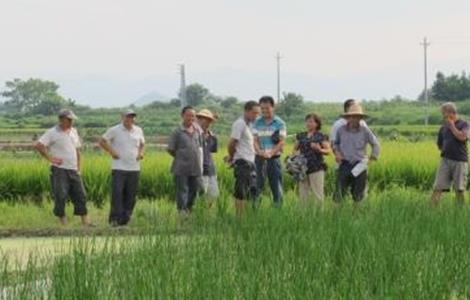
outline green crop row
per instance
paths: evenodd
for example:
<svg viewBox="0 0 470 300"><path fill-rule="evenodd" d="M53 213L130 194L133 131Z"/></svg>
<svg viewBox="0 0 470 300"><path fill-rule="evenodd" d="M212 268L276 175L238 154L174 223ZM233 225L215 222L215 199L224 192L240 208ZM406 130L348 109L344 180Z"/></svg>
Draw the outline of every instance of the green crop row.
<svg viewBox="0 0 470 300"><path fill-rule="evenodd" d="M383 190L391 186L398 186L413 187L424 190L431 189L435 171L439 160L438 152L433 142L421 142L417 143L403 142L385 142L382 147L382 153L378 162L372 162L370 168L370 185L375 188ZM0 156L0 201L30 200L41 201L50 196L49 169L48 164L38 156L11 157ZM170 169L172 159L167 153L163 152L152 151L147 154L142 164L142 172L138 195L142 198L155 199L165 197L172 197L174 190L173 180ZM83 162L82 173L89 200L100 206L108 199L110 187L110 167L111 161L109 157L100 152L86 152L83 156ZM221 153L217 154L215 158L218 170L218 177L221 188L231 192L233 185L233 171L222 161L226 151L221 148ZM334 188L335 172L335 163L330 155L328 159L329 168L326 179L326 190L327 194L332 192ZM289 175L285 173L284 180L285 190L294 189L295 184Z"/></svg>

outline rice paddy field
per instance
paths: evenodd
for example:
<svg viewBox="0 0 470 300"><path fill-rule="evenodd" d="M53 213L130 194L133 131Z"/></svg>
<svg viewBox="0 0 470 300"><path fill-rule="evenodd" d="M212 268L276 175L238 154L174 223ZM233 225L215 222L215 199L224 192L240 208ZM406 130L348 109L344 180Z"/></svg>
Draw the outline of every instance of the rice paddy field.
<svg viewBox="0 0 470 300"><path fill-rule="evenodd" d="M109 198L109 158L98 152L86 152L83 157L83 175L90 202L90 212L98 227L88 231L82 230L76 220L66 228L58 228L51 213L47 164L32 153L0 154L0 233L20 228L27 230L43 229L44 236L32 239L13 237L0 239L0 299L466 299L470 298L470 209L468 205L456 206L451 193L445 196L440 207L429 207L429 198L439 155L433 142L383 141L381 160L370 165L369 196L360 206L354 206L349 199L339 207L332 205L331 194L333 190L335 165L330 157L326 187L327 197L324 207L299 205L294 182L285 174L285 202L281 209L272 208L268 193L264 197L262 205L257 211L249 209L241 219L235 216L231 195L233 180L232 171L223 164L223 153L216 155L222 195L210 209L204 198L199 199L194 212L188 218L177 215L173 199L173 184L169 169L171 158L163 152L148 152L144 160L138 201L133 220L128 228L119 229L107 228L106 221Z"/></svg>
<svg viewBox="0 0 470 300"><path fill-rule="evenodd" d="M426 141L417 143L402 141L388 141L382 143L382 153L379 161L372 163L370 170L370 186L381 190L393 186L399 186L412 187L426 190L431 188L435 170L439 162L439 154L433 141ZM14 202L32 200L41 202L50 198L49 171L49 164L36 154L32 153L17 153L13 154L0 154L1 163L0 174L0 193L2 197L0 201L10 201ZM173 179L170 173L171 157L165 152L152 151L147 153L142 164L142 170L139 193L140 198L155 199L171 197L173 190ZM110 182L110 158L101 152L86 152L83 156L82 173L89 200L99 207L104 204L109 196ZM222 162L226 152L223 147L215 157L218 168L219 183L224 191L231 192L233 185L233 171ZM332 192L334 184L334 177L335 165L332 155L328 159L329 167L326 186L326 192ZM285 190L294 189L294 184L290 177L285 175ZM286 153L292 151L288 148Z"/></svg>

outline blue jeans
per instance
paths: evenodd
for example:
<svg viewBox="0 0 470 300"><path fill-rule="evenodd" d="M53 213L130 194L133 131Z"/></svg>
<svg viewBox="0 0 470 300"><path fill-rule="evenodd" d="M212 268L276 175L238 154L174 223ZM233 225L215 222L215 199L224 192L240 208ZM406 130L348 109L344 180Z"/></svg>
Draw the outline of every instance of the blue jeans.
<svg viewBox="0 0 470 300"><path fill-rule="evenodd" d="M282 184L282 170L281 161L280 157L273 158L269 159L265 159L257 156L255 160L257 177L257 185L258 193L257 198L258 198L257 202L259 203L260 196L264 189L265 182L267 176L273 198L273 202L275 206L281 206L282 204L283 191Z"/></svg>

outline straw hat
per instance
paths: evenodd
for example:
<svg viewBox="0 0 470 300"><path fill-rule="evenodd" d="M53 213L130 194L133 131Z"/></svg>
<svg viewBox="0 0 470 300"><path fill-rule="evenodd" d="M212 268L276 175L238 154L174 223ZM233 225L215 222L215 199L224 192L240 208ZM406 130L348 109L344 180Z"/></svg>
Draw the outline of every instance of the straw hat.
<svg viewBox="0 0 470 300"><path fill-rule="evenodd" d="M201 117L206 118L212 121L215 121L216 119L216 118L212 112L209 110L207 109L203 109L196 114L197 117Z"/></svg>
<svg viewBox="0 0 470 300"><path fill-rule="evenodd" d="M363 109L361 105L357 103L355 104L353 104L346 113L342 114L343 117L353 116L357 116L366 117L368 116L363 112Z"/></svg>

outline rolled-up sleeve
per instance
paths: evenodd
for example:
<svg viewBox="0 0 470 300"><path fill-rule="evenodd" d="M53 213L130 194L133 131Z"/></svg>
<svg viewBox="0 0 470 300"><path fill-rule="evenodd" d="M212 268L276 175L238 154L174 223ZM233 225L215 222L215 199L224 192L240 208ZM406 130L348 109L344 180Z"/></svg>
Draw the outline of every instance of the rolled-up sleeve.
<svg viewBox="0 0 470 300"><path fill-rule="evenodd" d="M370 129L366 127L367 132L368 136L368 141L372 148L371 158L372 157L377 159L380 153L380 145L378 140L376 136Z"/></svg>

